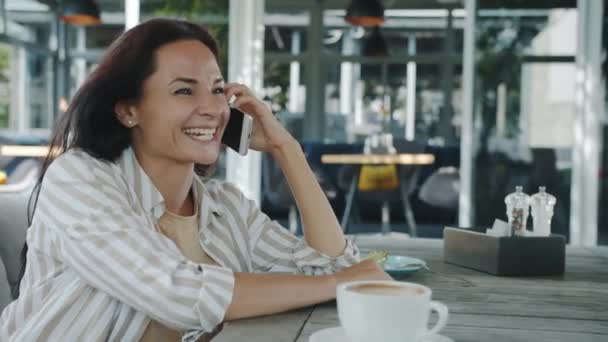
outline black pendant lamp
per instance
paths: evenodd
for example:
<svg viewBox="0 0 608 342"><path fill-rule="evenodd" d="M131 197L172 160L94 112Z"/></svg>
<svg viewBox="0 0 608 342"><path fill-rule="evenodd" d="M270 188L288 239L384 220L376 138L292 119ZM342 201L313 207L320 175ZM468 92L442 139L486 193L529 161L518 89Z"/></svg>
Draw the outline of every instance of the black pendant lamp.
<svg viewBox="0 0 608 342"><path fill-rule="evenodd" d="M389 55L386 41L378 25L372 28L371 33L367 37L364 42L362 48L362 52L363 56L372 57L385 57Z"/></svg>
<svg viewBox="0 0 608 342"><path fill-rule="evenodd" d="M64 0L61 2L60 15L61 20L67 23L77 25L95 25L101 23L99 7L97 5L94 0Z"/></svg>
<svg viewBox="0 0 608 342"><path fill-rule="evenodd" d="M346 11L345 20L353 25L360 26L377 26L385 22L384 15L384 7L381 0L353 0Z"/></svg>

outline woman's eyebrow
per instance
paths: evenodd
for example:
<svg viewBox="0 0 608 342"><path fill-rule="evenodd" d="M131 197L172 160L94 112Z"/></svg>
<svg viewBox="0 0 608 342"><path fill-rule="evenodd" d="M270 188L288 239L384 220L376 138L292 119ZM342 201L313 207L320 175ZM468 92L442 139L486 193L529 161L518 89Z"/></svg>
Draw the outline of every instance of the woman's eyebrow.
<svg viewBox="0 0 608 342"><path fill-rule="evenodd" d="M224 77L219 76L221 77L218 77L214 80L213 84L223 83L225 82L223 78Z"/></svg>
<svg viewBox="0 0 608 342"><path fill-rule="evenodd" d="M190 84L198 84L198 82L197 80L192 78L179 77L174 79L167 85L170 85L176 82L182 82Z"/></svg>

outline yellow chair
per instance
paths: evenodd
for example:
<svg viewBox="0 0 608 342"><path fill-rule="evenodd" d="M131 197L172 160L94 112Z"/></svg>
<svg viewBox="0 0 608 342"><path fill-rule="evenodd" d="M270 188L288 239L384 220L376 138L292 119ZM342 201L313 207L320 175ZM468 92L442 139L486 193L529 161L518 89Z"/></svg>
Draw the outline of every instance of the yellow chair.
<svg viewBox="0 0 608 342"><path fill-rule="evenodd" d="M345 200L345 206L341 221L341 226L346 234L349 230L349 220L352 212L358 213L357 205L355 200L382 202L381 217L382 224L381 229L383 234L391 232L390 223L390 203L399 201L402 205L402 209L411 237L417 237L417 229L414 214L408 197L415 189L418 177L419 165L403 165L388 164L384 165L346 165L339 171L338 176L340 187L346 191ZM398 153L424 153L424 145L400 139L393 141L395 150L389 152ZM382 151L369 151L378 154Z"/></svg>
<svg viewBox="0 0 608 342"><path fill-rule="evenodd" d="M8 180L8 176L7 176L6 172L5 172L1 170L0 171L0 185L6 184L7 180Z"/></svg>
<svg viewBox="0 0 608 342"><path fill-rule="evenodd" d="M399 188L399 179L396 166L391 164L392 165L363 165L361 168L358 185L358 191L365 191L392 190Z"/></svg>

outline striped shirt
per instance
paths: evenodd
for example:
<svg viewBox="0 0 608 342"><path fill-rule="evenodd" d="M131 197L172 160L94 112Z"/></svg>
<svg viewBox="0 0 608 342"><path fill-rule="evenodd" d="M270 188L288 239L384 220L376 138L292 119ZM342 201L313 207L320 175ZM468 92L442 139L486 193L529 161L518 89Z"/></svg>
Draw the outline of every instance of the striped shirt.
<svg viewBox="0 0 608 342"><path fill-rule="evenodd" d="M193 340L205 332L211 332L221 322L232 299L235 272L276 272L314 275L327 274L356 263L359 259L358 249L348 240L342 256L331 258L315 250L262 213L253 201L249 200L232 184L215 180L204 182L195 176L192 188L199 212L200 243L203 251L220 264L216 266L195 263L184 256L173 242L159 231L158 220L165 210L163 197L136 160L132 148L127 148L115 163L101 161L78 149L72 149L58 157L49 167L42 184L33 221L27 233L28 253L25 274L20 285L20 297L4 309L0 318L0 341L138 341L152 318L170 328L183 332L182 340Z"/></svg>

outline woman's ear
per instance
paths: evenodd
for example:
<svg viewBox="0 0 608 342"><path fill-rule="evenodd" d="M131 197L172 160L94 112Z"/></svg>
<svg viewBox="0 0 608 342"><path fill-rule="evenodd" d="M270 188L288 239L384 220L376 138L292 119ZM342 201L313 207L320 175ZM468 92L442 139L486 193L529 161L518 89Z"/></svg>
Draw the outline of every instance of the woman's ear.
<svg viewBox="0 0 608 342"><path fill-rule="evenodd" d="M137 120L137 116L133 107L129 102L122 101L115 104L114 110L118 119L125 127L130 128L136 126L138 122Z"/></svg>

